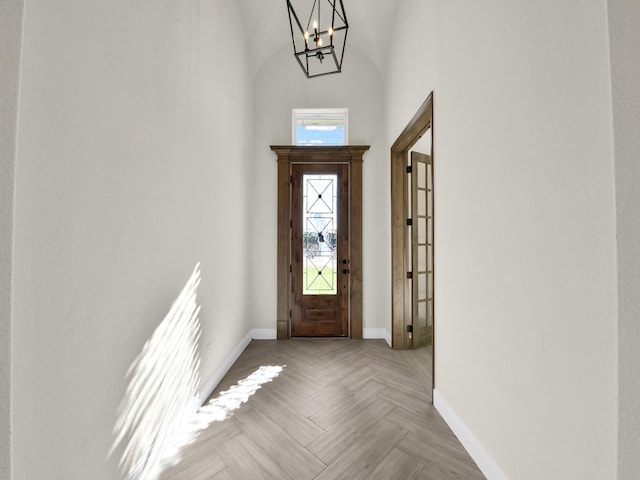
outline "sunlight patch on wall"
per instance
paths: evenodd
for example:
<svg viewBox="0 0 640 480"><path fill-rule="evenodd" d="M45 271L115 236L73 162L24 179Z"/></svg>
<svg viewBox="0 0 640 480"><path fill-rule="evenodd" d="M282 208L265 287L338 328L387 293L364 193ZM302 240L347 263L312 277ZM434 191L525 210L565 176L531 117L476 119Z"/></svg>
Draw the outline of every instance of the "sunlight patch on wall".
<svg viewBox="0 0 640 480"><path fill-rule="evenodd" d="M200 283L200 268L198 264L167 315L153 333L126 373L126 377L129 381L124 397L118 409L118 417L113 431L115 439L108 455L113 456L116 450L122 451L118 466L126 480L155 480L166 468L179 462L181 449L196 440L200 432L214 422L225 420L254 394L263 384L271 381L279 375L285 366L261 366L253 373L200 407L198 389L201 382L199 373L200 361L198 345L201 334L201 326L198 316L201 308L197 305L197 290Z"/></svg>
<svg viewBox="0 0 640 480"><path fill-rule="evenodd" d="M114 442L109 453L110 457L117 449L122 449L119 467L128 480L148 480L154 478L164 454L198 409L197 389L200 384L198 343L202 331L198 316L200 308L197 304L197 290L200 283L200 268L198 264L168 313L153 333L127 372L126 377L129 381L124 397L118 409L118 416L114 429Z"/></svg>

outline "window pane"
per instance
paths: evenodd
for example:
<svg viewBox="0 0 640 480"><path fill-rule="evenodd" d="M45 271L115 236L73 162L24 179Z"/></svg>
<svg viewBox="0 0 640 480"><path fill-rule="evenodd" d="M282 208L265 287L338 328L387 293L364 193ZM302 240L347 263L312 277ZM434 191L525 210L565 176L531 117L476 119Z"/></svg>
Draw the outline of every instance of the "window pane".
<svg viewBox="0 0 640 480"><path fill-rule="evenodd" d="M306 124L301 122L296 125L296 131L297 145L344 145L344 125L334 125L326 124L322 125Z"/></svg>
<svg viewBox="0 0 640 480"><path fill-rule="evenodd" d="M303 295L337 295L337 262L336 258L337 236L337 175L304 174L303 179L303 265Z"/></svg>
<svg viewBox="0 0 640 480"><path fill-rule="evenodd" d="M347 144L348 116L348 109L293 109L293 144L303 146L334 146Z"/></svg>

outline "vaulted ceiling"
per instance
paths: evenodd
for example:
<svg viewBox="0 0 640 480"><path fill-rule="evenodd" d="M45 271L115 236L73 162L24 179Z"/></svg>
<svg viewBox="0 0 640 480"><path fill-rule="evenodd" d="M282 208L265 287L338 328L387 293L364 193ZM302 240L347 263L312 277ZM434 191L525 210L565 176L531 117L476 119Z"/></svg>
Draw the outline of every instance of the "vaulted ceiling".
<svg viewBox="0 0 640 480"><path fill-rule="evenodd" d="M343 0L349 27L345 57L348 57L348 48L356 48L367 56L382 73L387 59L389 39L392 31L398 6L401 1L387 0ZM237 0L244 22L246 35L249 40L249 58L255 72L279 49L287 45L291 47L291 37L286 0ZM314 0L306 0L310 11Z"/></svg>

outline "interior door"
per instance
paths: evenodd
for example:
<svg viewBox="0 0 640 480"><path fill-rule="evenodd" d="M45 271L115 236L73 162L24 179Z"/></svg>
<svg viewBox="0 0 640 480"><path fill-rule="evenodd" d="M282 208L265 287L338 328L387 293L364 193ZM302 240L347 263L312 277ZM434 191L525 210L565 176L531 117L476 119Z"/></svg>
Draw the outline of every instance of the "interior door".
<svg viewBox="0 0 640 480"><path fill-rule="evenodd" d="M412 340L413 348L431 345L433 341L434 292L433 261L433 183L432 179L433 169L432 158L428 155L411 151L411 273L411 295L412 327L413 331Z"/></svg>
<svg viewBox="0 0 640 480"><path fill-rule="evenodd" d="M349 195L349 164L292 164L291 173L291 336L349 336L349 302L349 217L348 213Z"/></svg>

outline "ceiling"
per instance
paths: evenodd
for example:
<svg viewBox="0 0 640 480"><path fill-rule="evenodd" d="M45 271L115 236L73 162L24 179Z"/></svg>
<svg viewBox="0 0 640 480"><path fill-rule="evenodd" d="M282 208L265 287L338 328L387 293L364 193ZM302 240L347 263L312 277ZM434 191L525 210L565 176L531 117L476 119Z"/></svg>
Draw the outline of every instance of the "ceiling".
<svg viewBox="0 0 640 480"><path fill-rule="evenodd" d="M349 27L345 57L348 58L349 48L354 47L366 55L377 67L382 72L386 62L389 40L392 31L399 0L343 0ZM287 45L291 47L291 37L286 0L236 0L243 18L246 34L249 41L249 58L255 74L265 61L278 50ZM306 0L310 10L314 0ZM301 11L298 16L304 16Z"/></svg>

